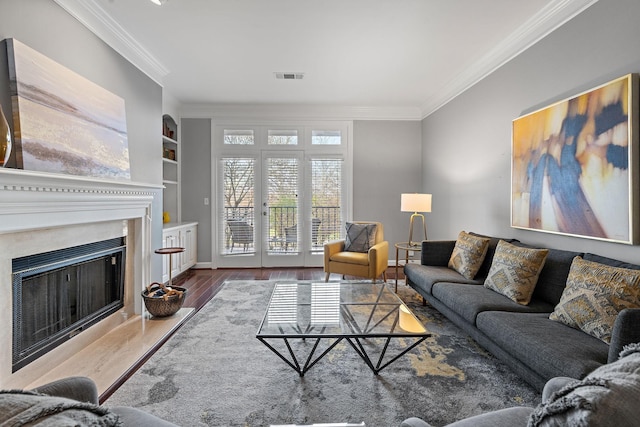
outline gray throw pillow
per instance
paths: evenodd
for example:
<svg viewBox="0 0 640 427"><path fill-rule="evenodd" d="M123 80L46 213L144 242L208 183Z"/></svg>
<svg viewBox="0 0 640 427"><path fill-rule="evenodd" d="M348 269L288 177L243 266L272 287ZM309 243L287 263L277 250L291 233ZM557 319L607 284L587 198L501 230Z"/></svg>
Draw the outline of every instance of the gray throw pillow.
<svg viewBox="0 0 640 427"><path fill-rule="evenodd" d="M528 423L528 427L575 426L623 427L637 426L640 419L640 355L640 343L627 345L620 354L620 359L615 362L604 365L595 370L580 381L574 381L552 395L547 402L544 402L534 409Z"/></svg>
<svg viewBox="0 0 640 427"><path fill-rule="evenodd" d="M375 238L377 226L376 224L367 224L346 222L346 230L345 251L365 253L375 244Z"/></svg>

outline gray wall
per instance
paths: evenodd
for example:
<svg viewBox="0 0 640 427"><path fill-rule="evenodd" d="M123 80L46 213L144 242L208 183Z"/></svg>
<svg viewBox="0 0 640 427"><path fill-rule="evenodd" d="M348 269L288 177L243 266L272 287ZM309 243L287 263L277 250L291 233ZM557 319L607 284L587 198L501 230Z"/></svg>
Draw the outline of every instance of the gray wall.
<svg viewBox="0 0 640 427"><path fill-rule="evenodd" d="M526 242L548 247L588 251L633 262L640 263L640 247L510 228L510 176L511 122L518 116L631 72L640 72L640 51L638 47L640 32L637 19L640 15L640 3L636 0L601 0L438 111L423 120L423 191L434 192L434 211L430 215L431 237L441 239L453 239L461 229L494 235L514 237Z"/></svg>
<svg viewBox="0 0 640 427"><path fill-rule="evenodd" d="M181 179L182 207L182 216L183 222L198 221L198 261L202 263L208 263L212 261L211 244L212 229L211 222L211 208L214 202L211 190L211 119L181 119L181 154L182 158ZM211 199L209 205L204 206L204 197Z"/></svg>
<svg viewBox="0 0 640 427"><path fill-rule="evenodd" d="M385 238L390 244L389 258L395 260L394 242L408 241L410 214L401 212L400 207L401 193L421 192L421 155L422 155L420 122L414 121L355 121L354 126L353 175L353 220L377 220L383 223L385 230ZM416 232L422 233L422 228L416 228ZM426 214L428 227L430 214Z"/></svg>
<svg viewBox="0 0 640 427"><path fill-rule="evenodd" d="M0 28L0 40L14 38L124 99L125 103L131 172L131 181L160 185L162 181L161 141L160 136L162 109L162 88L103 42L79 22L50 0L1 0L0 5L0 15L3 19ZM152 215L154 219L152 247L161 247L162 214L161 191L154 202ZM5 111L11 111L5 59L0 62L4 66L0 74L0 100ZM161 280L162 261L159 257L152 257L152 280ZM0 55L6 58L6 49Z"/></svg>
<svg viewBox="0 0 640 427"><path fill-rule="evenodd" d="M353 172L353 219L364 220L379 220L385 225L385 237L389 242L404 241L408 239L409 214L400 212L400 193L405 192L419 192L421 184L421 123L417 121L355 121L353 128L353 155L354 159ZM204 206L203 199L210 191L210 163L211 119L182 119L181 137L183 166L182 171L182 215L184 221L198 221L198 262L205 263L211 261L211 235L210 206ZM395 259L395 251L390 249L390 259Z"/></svg>

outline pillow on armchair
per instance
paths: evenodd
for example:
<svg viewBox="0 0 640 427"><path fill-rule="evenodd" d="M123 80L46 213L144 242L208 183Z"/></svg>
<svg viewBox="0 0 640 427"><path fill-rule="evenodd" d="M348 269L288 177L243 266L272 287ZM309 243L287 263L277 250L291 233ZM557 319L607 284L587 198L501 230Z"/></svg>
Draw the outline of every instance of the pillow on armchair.
<svg viewBox="0 0 640 427"><path fill-rule="evenodd" d="M355 252L366 253L375 243L376 230L377 226L376 224L367 224L346 222L346 238L344 251L349 252Z"/></svg>

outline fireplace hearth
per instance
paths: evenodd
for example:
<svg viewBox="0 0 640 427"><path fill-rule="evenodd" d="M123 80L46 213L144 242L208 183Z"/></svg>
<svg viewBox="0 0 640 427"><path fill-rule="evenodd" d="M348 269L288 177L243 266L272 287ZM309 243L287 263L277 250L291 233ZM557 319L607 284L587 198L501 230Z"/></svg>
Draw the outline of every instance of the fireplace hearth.
<svg viewBox="0 0 640 427"><path fill-rule="evenodd" d="M13 357L12 372L16 371L96 323L123 307L126 249L125 238L121 237L18 258L12 260L13 304Z"/></svg>

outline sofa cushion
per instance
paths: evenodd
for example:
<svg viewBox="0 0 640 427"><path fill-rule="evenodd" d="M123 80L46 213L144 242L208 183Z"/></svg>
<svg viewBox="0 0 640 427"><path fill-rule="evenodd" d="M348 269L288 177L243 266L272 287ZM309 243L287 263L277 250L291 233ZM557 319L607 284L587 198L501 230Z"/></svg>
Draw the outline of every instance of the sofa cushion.
<svg viewBox="0 0 640 427"><path fill-rule="evenodd" d="M607 362L608 354L608 346L603 342L583 332L560 323L548 320L548 314L540 313L522 313L490 311L486 311L478 314L476 322L478 329L486 335L496 344L546 380L559 376L567 376L575 378L582 378L587 374Z"/></svg>
<svg viewBox="0 0 640 427"><path fill-rule="evenodd" d="M614 427L637 426L640 419L640 388L640 344L634 344L625 348L619 360L610 364L602 366L589 374L583 380L570 383L555 393L546 401L536 407L530 417L528 425L532 427L547 426L593 426Z"/></svg>
<svg viewBox="0 0 640 427"><path fill-rule="evenodd" d="M559 301L566 285L566 282L573 259L577 256L582 256L581 252L568 251L555 249L549 249L545 264L539 276L537 284L532 299L541 299L555 306ZM517 246L521 243L515 243Z"/></svg>
<svg viewBox="0 0 640 427"><path fill-rule="evenodd" d="M421 261L421 265L442 266L447 266L452 252L455 245L455 240L440 240L436 241L432 240L426 240L422 242Z"/></svg>
<svg viewBox="0 0 640 427"><path fill-rule="evenodd" d="M484 283L484 286L506 296L519 304L527 305L530 301L541 270L544 265L548 250L542 249L523 248L500 240L497 246L493 261L487 277Z"/></svg>
<svg viewBox="0 0 640 427"><path fill-rule="evenodd" d="M476 324L476 317L480 312L497 310L527 313L546 313L545 316L553 310L553 306L547 303L538 301L534 301L527 306L521 305L498 293L484 287L471 284L461 284L441 282L435 283L432 287L432 295L468 322L472 324Z"/></svg>
<svg viewBox="0 0 640 427"><path fill-rule="evenodd" d="M489 242L490 238L475 236L465 232L461 231L458 236L455 245L448 263L448 267L455 270L467 279L473 279L481 266L487 252Z"/></svg>
<svg viewBox="0 0 640 427"><path fill-rule="evenodd" d="M330 257L330 262L336 262L345 264L349 264L368 265L369 261L368 253L354 252L345 252L336 253Z"/></svg>
<svg viewBox="0 0 640 427"><path fill-rule="evenodd" d="M350 252L358 252L363 253L368 251L375 243L377 224L368 224L347 222L345 226L346 230L345 251Z"/></svg>
<svg viewBox="0 0 640 427"><path fill-rule="evenodd" d="M428 266L411 263L404 265L404 272L409 284L415 289L424 291L430 294L432 293L432 287L435 283L442 282L459 283L479 285L482 284L482 281L476 280L469 280L465 278L458 272L447 267L439 266Z"/></svg>
<svg viewBox="0 0 640 427"><path fill-rule="evenodd" d="M640 271L617 267L613 267L575 257L567 281L567 285L559 303L549 319L561 322L571 327L580 329L585 332L608 343L611 339L611 332L617 315L623 308L635 308L640 307Z"/></svg>

